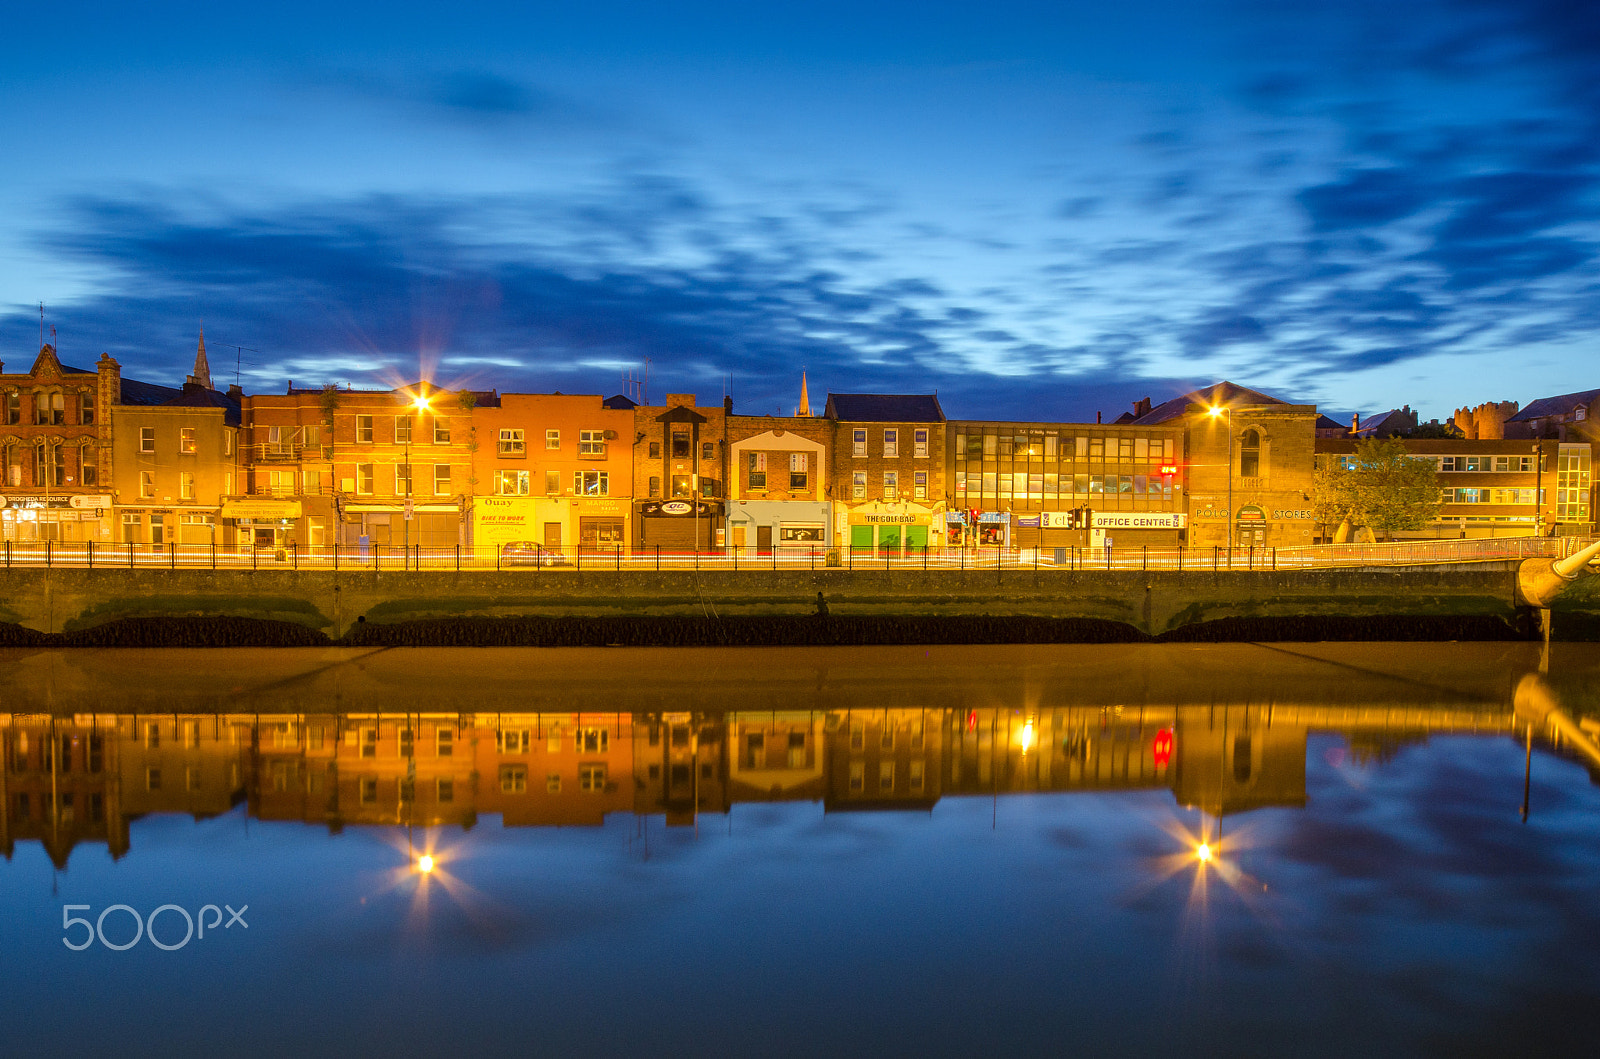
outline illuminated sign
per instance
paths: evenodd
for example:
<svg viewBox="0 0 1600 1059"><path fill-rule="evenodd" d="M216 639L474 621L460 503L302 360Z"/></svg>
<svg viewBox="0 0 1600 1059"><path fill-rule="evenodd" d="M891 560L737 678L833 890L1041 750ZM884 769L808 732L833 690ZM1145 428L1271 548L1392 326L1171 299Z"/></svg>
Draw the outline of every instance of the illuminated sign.
<svg viewBox="0 0 1600 1059"><path fill-rule="evenodd" d="M1169 464L1159 465L1158 474L1170 477L1178 474L1179 470L1178 465Z"/></svg>
<svg viewBox="0 0 1600 1059"><path fill-rule="evenodd" d="M1111 513L1095 512L1092 517L1091 525L1097 529L1182 529L1186 527L1187 515L1175 512L1123 513Z"/></svg>
<svg viewBox="0 0 1600 1059"><path fill-rule="evenodd" d="M690 513L692 508L690 503L682 501L668 501L660 505L660 510L662 514L669 515L682 515Z"/></svg>
<svg viewBox="0 0 1600 1059"><path fill-rule="evenodd" d="M1152 746L1154 765L1157 769L1169 767L1174 747L1174 735L1172 729L1161 729L1155 735Z"/></svg>

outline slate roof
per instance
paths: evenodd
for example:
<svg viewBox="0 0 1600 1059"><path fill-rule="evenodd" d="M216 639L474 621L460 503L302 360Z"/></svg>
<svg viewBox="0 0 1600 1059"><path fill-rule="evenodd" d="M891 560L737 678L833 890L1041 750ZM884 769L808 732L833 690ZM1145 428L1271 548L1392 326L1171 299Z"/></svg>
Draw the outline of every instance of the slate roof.
<svg viewBox="0 0 1600 1059"><path fill-rule="evenodd" d="M1347 429L1347 424L1341 423L1331 418L1324 414L1319 414L1314 425L1314 430L1342 430Z"/></svg>
<svg viewBox="0 0 1600 1059"><path fill-rule="evenodd" d="M1600 396L1600 389L1589 390L1535 400L1510 418L1507 422L1524 422L1552 416L1569 414L1579 405L1587 406Z"/></svg>
<svg viewBox="0 0 1600 1059"><path fill-rule="evenodd" d="M631 410L639 406L636 402L625 396L618 394L602 400L602 407L611 410Z"/></svg>
<svg viewBox="0 0 1600 1059"><path fill-rule="evenodd" d="M187 407L215 407L224 409L224 420L228 425L239 426L241 419L239 402L224 393L204 387L196 383L185 383L175 398L162 402L162 406Z"/></svg>
<svg viewBox="0 0 1600 1059"><path fill-rule="evenodd" d="M1164 423L1185 415L1190 404L1198 404L1210 407L1218 405L1269 405L1290 403L1266 394L1228 382L1222 381L1170 400L1153 408L1150 412L1133 421L1138 425L1151 425Z"/></svg>
<svg viewBox="0 0 1600 1059"><path fill-rule="evenodd" d="M180 391L175 388L144 382L124 377L121 381L121 403L125 405L157 405L164 404L180 395Z"/></svg>
<svg viewBox="0 0 1600 1059"><path fill-rule="evenodd" d="M1352 432L1352 436L1361 437L1376 437L1393 433L1399 433L1412 429L1413 424L1410 415L1402 409L1391 409L1362 420L1358 429Z"/></svg>
<svg viewBox="0 0 1600 1059"><path fill-rule="evenodd" d="M945 422L945 417L936 395L848 394L829 393L824 413L825 418L847 422Z"/></svg>

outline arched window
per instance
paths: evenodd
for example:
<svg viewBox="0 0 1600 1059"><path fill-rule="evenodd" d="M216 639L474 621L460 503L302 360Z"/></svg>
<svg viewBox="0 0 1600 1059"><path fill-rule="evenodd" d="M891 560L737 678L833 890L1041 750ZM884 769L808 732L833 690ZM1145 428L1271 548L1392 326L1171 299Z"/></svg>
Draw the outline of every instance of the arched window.
<svg viewBox="0 0 1600 1059"><path fill-rule="evenodd" d="M1260 473L1260 452L1261 442L1259 432L1253 429L1244 431L1241 440L1239 473L1241 477L1258 477Z"/></svg>

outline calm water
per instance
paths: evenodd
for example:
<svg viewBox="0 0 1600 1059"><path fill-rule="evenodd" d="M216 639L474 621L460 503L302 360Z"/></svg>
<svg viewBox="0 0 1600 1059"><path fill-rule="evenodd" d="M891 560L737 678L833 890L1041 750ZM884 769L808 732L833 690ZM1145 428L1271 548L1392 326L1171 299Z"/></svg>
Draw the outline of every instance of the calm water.
<svg viewBox="0 0 1600 1059"><path fill-rule="evenodd" d="M1593 1054L1600 1012L1600 796L1591 766L1600 713L1600 645L1559 645L1547 668L1526 644L666 650L4 652L0 973L5 1054L251 1053L820 1054ZM183 944L187 915L207 927Z"/></svg>

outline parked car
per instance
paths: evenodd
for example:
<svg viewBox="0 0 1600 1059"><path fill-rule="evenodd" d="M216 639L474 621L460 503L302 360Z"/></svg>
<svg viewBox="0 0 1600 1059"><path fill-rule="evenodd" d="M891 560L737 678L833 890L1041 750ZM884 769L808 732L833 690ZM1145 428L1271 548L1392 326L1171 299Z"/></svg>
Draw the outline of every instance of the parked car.
<svg viewBox="0 0 1600 1059"><path fill-rule="evenodd" d="M501 566L508 566L554 566L567 565L568 561L559 550L548 550L536 542L520 541L505 543L501 549Z"/></svg>

